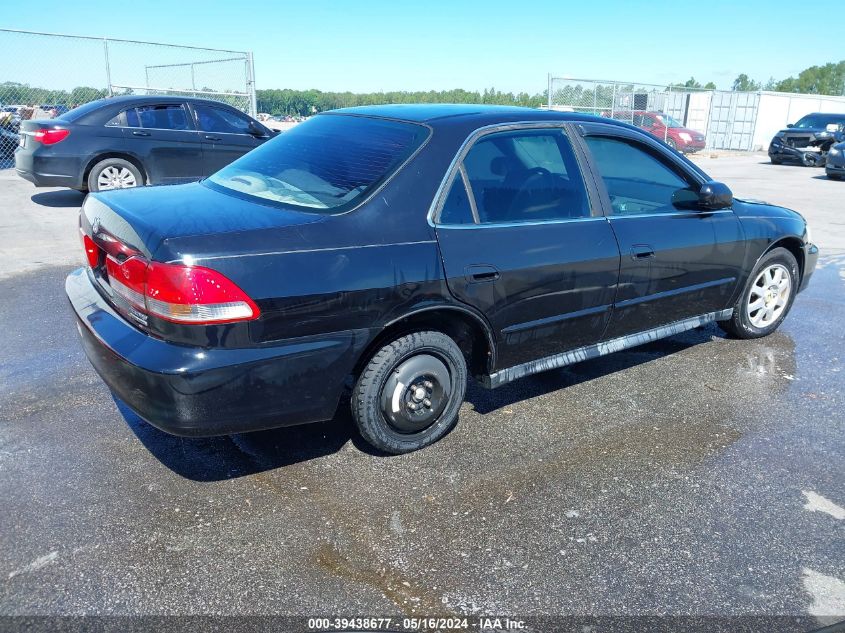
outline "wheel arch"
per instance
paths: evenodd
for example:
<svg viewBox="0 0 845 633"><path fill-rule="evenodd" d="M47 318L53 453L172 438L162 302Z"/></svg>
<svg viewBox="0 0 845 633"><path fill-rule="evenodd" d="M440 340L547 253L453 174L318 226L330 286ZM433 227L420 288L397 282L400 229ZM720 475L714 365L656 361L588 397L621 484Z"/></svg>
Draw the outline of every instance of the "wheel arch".
<svg viewBox="0 0 845 633"><path fill-rule="evenodd" d="M353 376L358 376L374 353L389 341L415 331L430 330L439 331L454 339L465 355L470 373L475 377L488 374L495 365L496 347L492 329L482 316L469 309L454 305L435 305L416 309L385 323L381 330L366 347L361 354L353 370Z"/></svg>
<svg viewBox="0 0 845 633"><path fill-rule="evenodd" d="M779 238L771 243L758 258L754 265L754 270L762 258L771 251L776 248L785 248L795 257L798 264L799 274L798 286L800 287L804 277L805 261L805 254L803 248L803 241L799 238L791 235Z"/></svg>
<svg viewBox="0 0 845 633"><path fill-rule="evenodd" d="M84 170L82 179L83 183L87 185L88 178L93 167L100 161L110 158L116 158L128 161L138 168L144 179L144 184L149 184L150 181L149 174L142 161L133 155L122 151L108 151L96 155L88 161Z"/></svg>

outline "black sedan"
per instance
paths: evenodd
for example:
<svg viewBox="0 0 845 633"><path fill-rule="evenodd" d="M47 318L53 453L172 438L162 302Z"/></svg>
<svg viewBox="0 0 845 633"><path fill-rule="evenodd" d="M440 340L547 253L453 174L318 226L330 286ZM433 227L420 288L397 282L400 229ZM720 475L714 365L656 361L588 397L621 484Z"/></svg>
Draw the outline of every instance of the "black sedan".
<svg viewBox="0 0 845 633"><path fill-rule="evenodd" d="M627 124L589 116L514 108L442 105L353 108L318 115L199 183L88 195L80 216L87 265L68 276L66 286L88 358L112 390L145 420L170 433L186 435L226 434L333 418L344 390L351 387L352 415L364 438L383 451L396 454L421 448L444 436L456 423L469 375L491 389L528 375L617 351L713 322L740 339L765 336L777 328L812 275L818 255L803 217L789 209L732 198L730 190L655 138Z"/></svg>
<svg viewBox="0 0 845 633"><path fill-rule="evenodd" d="M14 155L17 174L39 186L62 186L85 191L98 191L134 187L146 184L167 184L196 181L215 172L266 141L275 133L239 110L221 102L206 99L156 96L122 96L90 102L52 119L22 121L20 128L21 143Z"/></svg>

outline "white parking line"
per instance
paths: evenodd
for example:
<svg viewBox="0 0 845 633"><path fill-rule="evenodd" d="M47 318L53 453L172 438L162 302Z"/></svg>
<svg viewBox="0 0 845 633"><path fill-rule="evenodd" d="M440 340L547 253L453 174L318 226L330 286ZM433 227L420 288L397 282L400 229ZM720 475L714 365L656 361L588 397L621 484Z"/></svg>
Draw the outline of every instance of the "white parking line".
<svg viewBox="0 0 845 633"><path fill-rule="evenodd" d="M838 520L845 520L845 509L826 498L812 491L803 490L802 493L808 501L804 504L804 509L813 512L822 512L828 514Z"/></svg>
<svg viewBox="0 0 845 633"><path fill-rule="evenodd" d="M802 579L805 590L813 597L813 602L808 608L808 614L815 617L821 617L840 616L845 613L845 582L834 577L825 575L805 567L802 571L803 575Z"/></svg>

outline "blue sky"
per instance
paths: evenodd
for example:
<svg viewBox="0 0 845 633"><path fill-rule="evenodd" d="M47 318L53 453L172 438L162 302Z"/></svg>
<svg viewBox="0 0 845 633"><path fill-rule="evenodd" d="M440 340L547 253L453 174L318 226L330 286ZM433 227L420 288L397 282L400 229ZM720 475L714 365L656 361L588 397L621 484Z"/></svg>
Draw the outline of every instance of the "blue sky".
<svg viewBox="0 0 845 633"><path fill-rule="evenodd" d="M145 40L254 51L258 88L286 87L360 91L444 89L455 88L537 92L544 90L548 71L560 76L608 79L664 84L695 77L703 83L709 80L726 89L740 71L761 80L791 76L807 66L845 58L845 49L832 45L841 38L829 37L829 46L811 32L808 46L784 46L784 38L799 3L774 0L671 2L656 0L640 3L611 0L573 2L536 0L532 2L437 0L414 2L372 0L303 2L273 2L144 0L136 5L110 2L67 0L51 3L48 11L5 11L2 27ZM76 82L71 66L61 64L64 80Z"/></svg>

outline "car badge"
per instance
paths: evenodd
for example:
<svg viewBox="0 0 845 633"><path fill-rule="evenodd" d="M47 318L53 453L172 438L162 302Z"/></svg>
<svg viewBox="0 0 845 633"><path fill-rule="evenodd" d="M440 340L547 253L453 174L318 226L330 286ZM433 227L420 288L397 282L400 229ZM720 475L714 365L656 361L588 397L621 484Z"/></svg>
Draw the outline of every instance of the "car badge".
<svg viewBox="0 0 845 633"><path fill-rule="evenodd" d="M99 232L100 228L100 218L96 217L93 222L92 225L92 233L95 235Z"/></svg>

